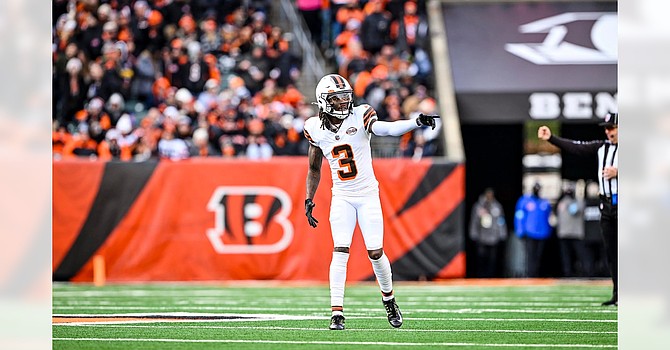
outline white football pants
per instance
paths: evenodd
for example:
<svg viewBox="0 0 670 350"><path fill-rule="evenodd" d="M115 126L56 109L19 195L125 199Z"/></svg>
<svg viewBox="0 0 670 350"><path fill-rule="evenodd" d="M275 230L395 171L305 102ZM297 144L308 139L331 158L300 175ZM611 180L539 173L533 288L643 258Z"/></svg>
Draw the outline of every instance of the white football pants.
<svg viewBox="0 0 670 350"><path fill-rule="evenodd" d="M379 193L370 195L357 197L339 196L333 196L331 203L330 214L330 224L334 247L345 247L349 248L351 244L355 227L358 221L367 250L373 250L383 248L383 220Z"/></svg>

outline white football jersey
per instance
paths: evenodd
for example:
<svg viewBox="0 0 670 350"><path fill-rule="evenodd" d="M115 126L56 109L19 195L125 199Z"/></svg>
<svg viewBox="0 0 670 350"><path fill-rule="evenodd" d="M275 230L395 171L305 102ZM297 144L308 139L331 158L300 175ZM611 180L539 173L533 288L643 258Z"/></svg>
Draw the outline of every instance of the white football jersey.
<svg viewBox="0 0 670 350"><path fill-rule="evenodd" d="M375 109L366 104L353 107L353 112L345 119L337 132L325 129L321 127L322 122L318 116L309 118L304 124L304 133L310 144L320 148L328 161L330 166L333 185L332 190L333 195L357 196L378 192L378 183L373 171L370 141L371 136L370 131L372 122L378 118Z"/></svg>

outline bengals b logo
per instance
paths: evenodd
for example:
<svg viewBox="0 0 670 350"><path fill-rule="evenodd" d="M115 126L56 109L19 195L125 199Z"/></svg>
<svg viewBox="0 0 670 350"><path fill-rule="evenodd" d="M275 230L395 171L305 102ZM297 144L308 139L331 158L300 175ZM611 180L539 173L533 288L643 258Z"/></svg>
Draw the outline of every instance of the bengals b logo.
<svg viewBox="0 0 670 350"><path fill-rule="evenodd" d="M215 213L215 228L207 230L207 236L215 251L220 254L241 254L245 253L270 254L282 251L288 247L293 237L293 226L288 219L292 206L291 200L287 193L278 187L249 186L224 186L216 188L208 203L207 210Z"/></svg>

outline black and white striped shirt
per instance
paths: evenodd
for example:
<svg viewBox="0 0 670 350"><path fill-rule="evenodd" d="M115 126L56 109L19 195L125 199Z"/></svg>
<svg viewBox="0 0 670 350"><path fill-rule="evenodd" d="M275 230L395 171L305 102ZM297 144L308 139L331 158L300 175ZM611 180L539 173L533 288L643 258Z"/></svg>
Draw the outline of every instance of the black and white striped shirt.
<svg viewBox="0 0 670 350"><path fill-rule="evenodd" d="M552 135L548 141L563 150L579 155L590 155L597 154L598 158L598 171L599 193L609 198L614 194L618 194L618 178L616 177L607 180L603 178L602 172L605 167L613 167L618 168L618 145L611 142L602 140L590 141L579 141L562 138Z"/></svg>

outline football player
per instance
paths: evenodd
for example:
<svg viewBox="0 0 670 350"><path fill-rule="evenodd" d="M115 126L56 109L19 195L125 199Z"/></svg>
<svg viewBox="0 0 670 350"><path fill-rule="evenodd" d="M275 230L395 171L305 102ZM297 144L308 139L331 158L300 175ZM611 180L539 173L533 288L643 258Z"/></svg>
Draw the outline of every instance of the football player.
<svg viewBox="0 0 670 350"><path fill-rule="evenodd" d="M398 136L422 126L435 127L435 116L420 114L417 118L392 122L379 121L375 109L366 104L354 106L353 91L348 81L340 75L330 74L323 77L316 86L316 96L319 113L305 122L304 134L310 144L308 153L309 169L306 181L306 194L305 207L308 223L315 228L319 221L311 215L315 205L313 199L320 181L322 160L324 155L329 164L333 183L330 216L330 222L334 247L329 274L332 315L330 330L344 330L343 301L349 250L356 223L360 226L370 261L382 294L382 301L387 313L389 323L396 328L402 326L403 320L393 293L391 265L383 250L383 222L378 183L373 171L370 141L372 133L378 136Z"/></svg>

